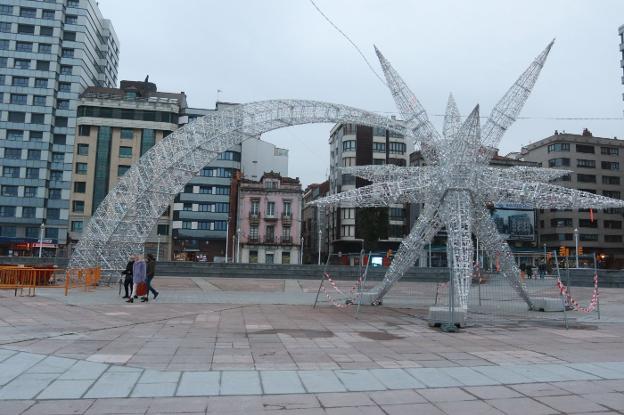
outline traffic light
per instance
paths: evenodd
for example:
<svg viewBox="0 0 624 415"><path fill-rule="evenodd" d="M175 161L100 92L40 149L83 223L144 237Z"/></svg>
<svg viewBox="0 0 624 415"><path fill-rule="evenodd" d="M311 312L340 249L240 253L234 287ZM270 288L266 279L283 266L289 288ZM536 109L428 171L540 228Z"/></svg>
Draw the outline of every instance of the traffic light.
<svg viewBox="0 0 624 415"><path fill-rule="evenodd" d="M578 248L578 253L579 257L581 255L583 255L583 247L579 245Z"/></svg>
<svg viewBox="0 0 624 415"><path fill-rule="evenodd" d="M564 246L560 246L559 251L559 255L560 257L564 257L567 256L566 253L566 247Z"/></svg>

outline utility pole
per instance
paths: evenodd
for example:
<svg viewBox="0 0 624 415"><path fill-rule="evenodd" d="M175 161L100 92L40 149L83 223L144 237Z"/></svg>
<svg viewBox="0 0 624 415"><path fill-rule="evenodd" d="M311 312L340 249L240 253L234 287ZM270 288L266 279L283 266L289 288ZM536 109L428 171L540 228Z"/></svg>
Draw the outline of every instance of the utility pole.
<svg viewBox="0 0 624 415"><path fill-rule="evenodd" d="M226 237L225 256L225 263L229 262L228 261L228 257L229 239L229 228L230 218L229 216L226 225Z"/></svg>
<svg viewBox="0 0 624 415"><path fill-rule="evenodd" d="M578 228L576 228L574 229L575 239L575 267L578 268L579 268L579 258L578 254L579 244L579 239Z"/></svg>
<svg viewBox="0 0 624 415"><path fill-rule="evenodd" d="M43 239L44 237L45 224L43 221L40 226L40 230L39 247L38 257L41 258L42 256Z"/></svg>

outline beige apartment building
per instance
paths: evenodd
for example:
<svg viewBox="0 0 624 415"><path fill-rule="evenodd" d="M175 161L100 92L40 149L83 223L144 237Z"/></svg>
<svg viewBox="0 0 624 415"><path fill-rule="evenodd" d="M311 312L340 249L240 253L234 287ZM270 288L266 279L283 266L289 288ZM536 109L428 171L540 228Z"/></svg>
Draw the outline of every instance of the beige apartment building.
<svg viewBox="0 0 624 415"><path fill-rule="evenodd" d="M83 228L102 201L120 178L148 150L178 127L180 115L186 107L186 97L184 93L168 93L158 92L156 85L146 81L121 81L121 88L111 88L89 87L80 96L77 112L77 131L73 157L72 181L70 190L69 235L70 244L78 242ZM159 253L160 259L169 259L171 248L170 209L162 217L145 244L146 252Z"/></svg>
<svg viewBox="0 0 624 415"><path fill-rule="evenodd" d="M521 157L525 160L537 162L543 166L570 170L572 173L557 180L556 184L618 199L622 199L622 190L624 162L624 141L613 138L596 137L586 129L580 134L561 133L557 131L553 135L522 148ZM541 245L553 250L563 246L570 248L571 256L575 251L575 233L578 233L579 244L585 254L595 253L604 266L621 268L624 264L624 231L622 224L624 218L622 209L585 210L571 210L543 209L538 211L538 232Z"/></svg>

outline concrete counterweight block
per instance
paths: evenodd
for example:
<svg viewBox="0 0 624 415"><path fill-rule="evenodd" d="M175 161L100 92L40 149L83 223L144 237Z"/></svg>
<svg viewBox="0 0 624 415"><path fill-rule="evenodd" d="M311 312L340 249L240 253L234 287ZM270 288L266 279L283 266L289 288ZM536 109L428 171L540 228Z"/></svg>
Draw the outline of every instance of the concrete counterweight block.
<svg viewBox="0 0 624 415"><path fill-rule="evenodd" d="M451 321L450 318L450 311L449 307L441 306L433 306L429 308L428 322L429 320L429 326L434 327L440 326L446 324ZM465 327L466 310L460 307L456 307L453 312L453 323L458 327Z"/></svg>

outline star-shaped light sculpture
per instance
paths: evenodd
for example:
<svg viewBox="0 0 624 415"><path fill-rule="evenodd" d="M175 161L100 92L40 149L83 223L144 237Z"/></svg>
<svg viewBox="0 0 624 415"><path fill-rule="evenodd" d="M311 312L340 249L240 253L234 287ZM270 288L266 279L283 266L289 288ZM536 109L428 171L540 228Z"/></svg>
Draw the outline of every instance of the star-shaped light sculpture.
<svg viewBox="0 0 624 415"><path fill-rule="evenodd" d="M500 258L501 271L518 294L531 308L532 302L519 278L520 272L516 265L507 242L498 232L487 207L501 203L522 203L541 209L551 208L568 209L624 207L624 201L555 185L550 182L571 172L564 170L518 166L509 168L497 168L489 166L489 162L506 130L512 125L530 94L554 41L542 51L516 81L493 109L485 125L481 128L478 104L463 122L452 95L449 97L442 134L437 132L417 98L377 48L376 49L388 86L415 146L420 149L425 163L423 167L373 166L358 166L345 168L341 171L369 180L372 184L326 197L311 203L319 206L364 207L385 207L402 203L423 204L420 214L410 233L402 242L382 282L365 295L368 302L379 303L392 286L418 258L424 256L424 248L444 226L447 232L447 249L458 305L466 310L473 269L473 233L477 236L490 256Z"/></svg>

